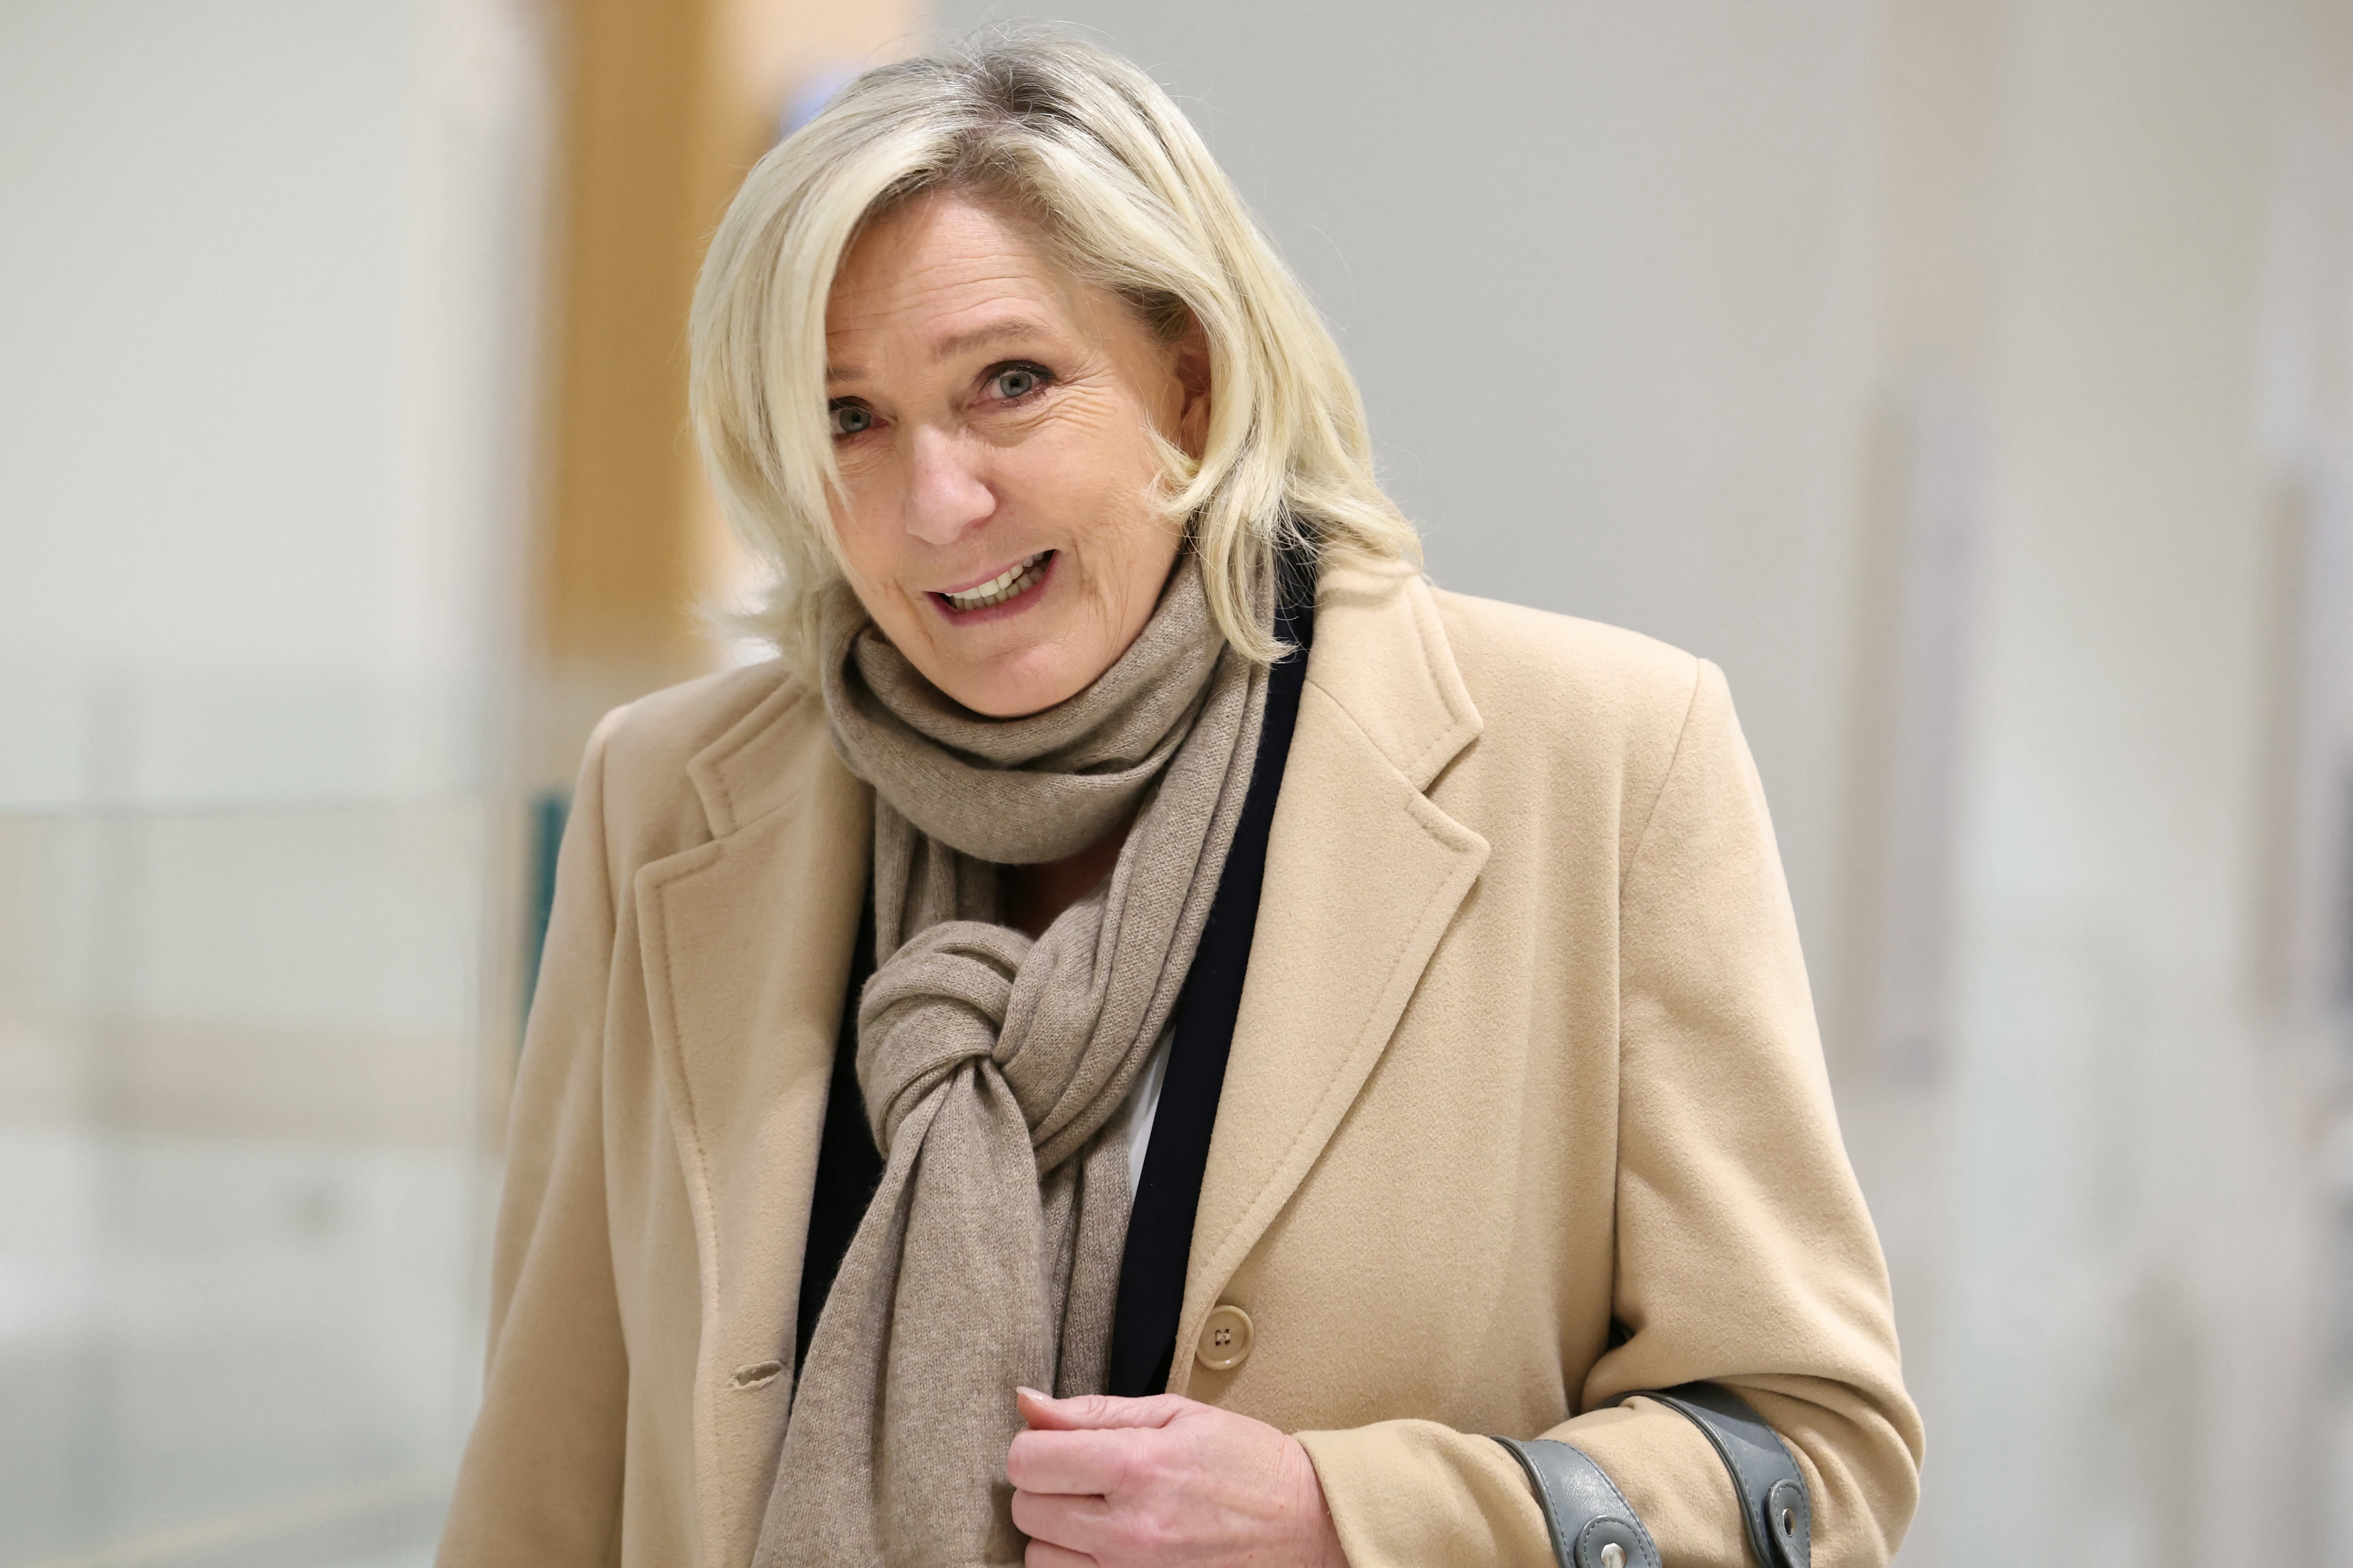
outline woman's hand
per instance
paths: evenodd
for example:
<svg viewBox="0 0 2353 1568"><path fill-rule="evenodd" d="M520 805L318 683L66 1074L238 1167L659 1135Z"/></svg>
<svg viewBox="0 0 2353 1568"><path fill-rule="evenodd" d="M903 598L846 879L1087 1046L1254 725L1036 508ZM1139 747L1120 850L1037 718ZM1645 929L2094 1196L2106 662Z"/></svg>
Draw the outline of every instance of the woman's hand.
<svg viewBox="0 0 2353 1568"><path fill-rule="evenodd" d="M1027 1568L1158 1568L1174 1564L1248 1563L1254 1568L1347 1568L1316 1474L1304 1449L1294 1438L1256 1420L1171 1394L1134 1400L1095 1395L1058 1401L1023 1389L1018 1403L1029 1429L1014 1437L1008 1458L1014 1522L1029 1536Z"/></svg>

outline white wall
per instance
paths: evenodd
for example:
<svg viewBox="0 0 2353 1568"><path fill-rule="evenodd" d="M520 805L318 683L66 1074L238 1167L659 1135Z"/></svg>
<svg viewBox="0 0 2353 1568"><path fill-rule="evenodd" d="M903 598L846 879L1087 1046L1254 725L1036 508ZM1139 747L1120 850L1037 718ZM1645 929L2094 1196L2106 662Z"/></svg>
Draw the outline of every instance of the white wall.
<svg viewBox="0 0 2353 1568"><path fill-rule="evenodd" d="M513 1025L501 979L512 966L504 721L513 685L547 89L538 10L523 0L11 0L0 16L0 1561L421 1561L474 1394L480 1338L478 1074Z"/></svg>
<svg viewBox="0 0 2353 1568"><path fill-rule="evenodd" d="M2057 1560L2117 1563L2322 1561L2322 1172L2331 1060L2291 1023L2306 1002L2267 987L2283 867L2323 848L2274 834L2284 802L2278 765L2300 584L2286 555L2290 468L2265 432L2264 360L2297 345L2341 362L2353 274L2337 265L2318 314L2274 313L2279 247L2297 220L2343 221L2342 195L2283 184L2294 125L2347 86L2333 6L2081 1L2015 6L2007 47L1999 316L1985 384L1994 462L1964 883L1957 1016L1946 1121L1942 1375L1947 1458L1934 1538L1945 1562L1981 1561L1967 1499L2000 1496Z"/></svg>
<svg viewBox="0 0 2353 1568"><path fill-rule="evenodd" d="M458 0L18 3L0 11L0 166L11 215L0 236L0 457L8 569L0 578L0 698L14 743L0 753L0 802L24 806L98 796L185 800L282 792L344 795L462 787L485 771L472 704L512 615L510 529L529 391L509 370L531 327L513 307L515 212L535 199L511 128L514 45L469 16L500 7Z"/></svg>

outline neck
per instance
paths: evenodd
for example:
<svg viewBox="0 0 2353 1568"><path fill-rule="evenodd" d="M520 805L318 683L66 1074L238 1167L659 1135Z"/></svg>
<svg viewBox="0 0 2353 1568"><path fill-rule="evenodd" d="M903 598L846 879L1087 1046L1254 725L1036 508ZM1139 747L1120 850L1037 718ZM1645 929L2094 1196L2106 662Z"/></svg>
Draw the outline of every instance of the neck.
<svg viewBox="0 0 2353 1568"><path fill-rule="evenodd" d="M1084 849L1054 862L1004 868L1001 885L1007 922L1036 940L1056 918L1105 879L1113 868L1130 826L1124 822L1106 837Z"/></svg>

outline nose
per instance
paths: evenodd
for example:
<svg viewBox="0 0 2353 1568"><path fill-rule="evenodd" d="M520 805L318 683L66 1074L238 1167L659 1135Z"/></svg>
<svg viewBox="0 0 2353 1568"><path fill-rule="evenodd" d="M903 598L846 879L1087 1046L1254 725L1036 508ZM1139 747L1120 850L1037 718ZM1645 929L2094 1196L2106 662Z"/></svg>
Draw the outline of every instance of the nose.
<svg viewBox="0 0 2353 1568"><path fill-rule="evenodd" d="M997 500L978 468L979 452L954 432L919 426L912 434L910 483L905 504L907 531L928 543L944 546L954 543L965 531L993 515Z"/></svg>

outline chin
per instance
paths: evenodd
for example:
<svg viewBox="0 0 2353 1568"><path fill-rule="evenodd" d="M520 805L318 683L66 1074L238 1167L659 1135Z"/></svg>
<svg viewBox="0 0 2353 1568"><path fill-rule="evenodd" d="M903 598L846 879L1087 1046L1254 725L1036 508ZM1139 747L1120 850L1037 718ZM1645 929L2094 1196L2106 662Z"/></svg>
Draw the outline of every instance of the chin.
<svg viewBox="0 0 2353 1568"><path fill-rule="evenodd" d="M942 681L942 689L968 709L989 718L1008 719L1026 717L1052 707L1079 693L1094 678L1071 669L1059 655L1063 651L1050 646L1026 651L992 668L969 670L953 689Z"/></svg>

